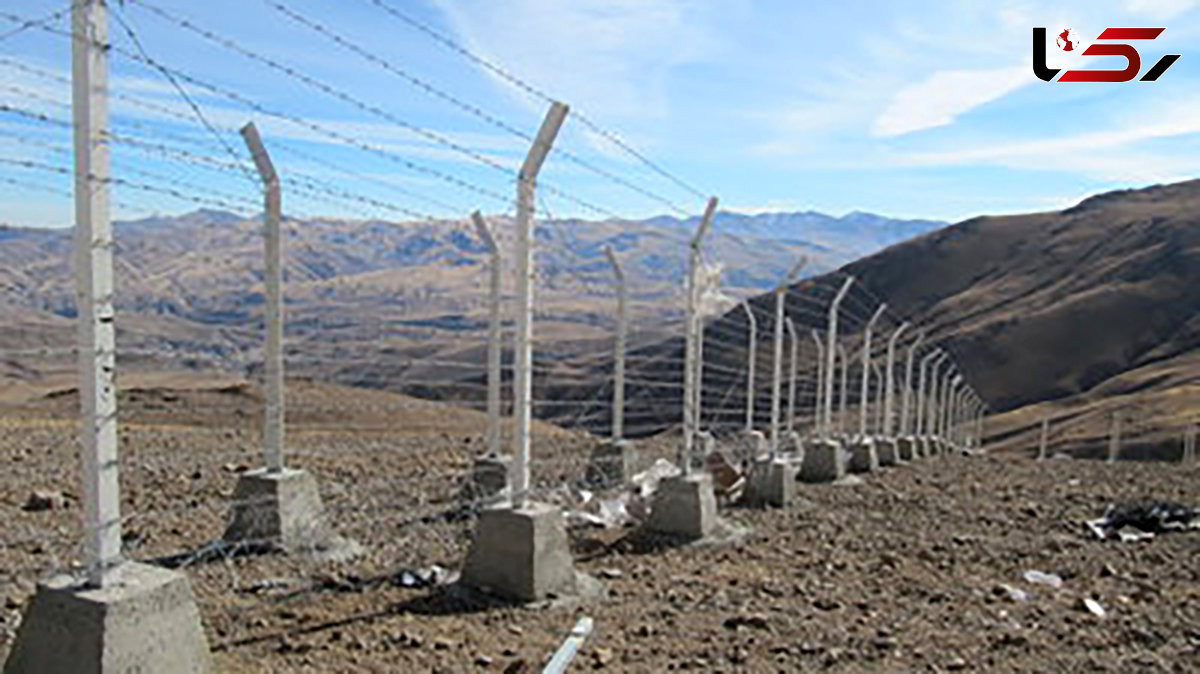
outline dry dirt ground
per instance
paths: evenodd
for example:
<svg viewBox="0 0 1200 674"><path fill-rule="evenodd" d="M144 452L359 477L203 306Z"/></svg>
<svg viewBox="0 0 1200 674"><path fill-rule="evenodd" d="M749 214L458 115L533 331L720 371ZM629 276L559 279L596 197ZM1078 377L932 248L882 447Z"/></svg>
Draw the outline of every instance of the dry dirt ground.
<svg viewBox="0 0 1200 674"><path fill-rule="evenodd" d="M366 547L362 558L337 564L269 556L190 560L187 565L218 667L225 672L538 671L581 614L593 617L596 627L572 671L667 671L1200 671L1200 533L1180 534L1135 544L1095 541L1081 524L1113 501L1146 497L1200 503L1200 465L1031 460L1006 456L943 457L879 471L856 486L804 486L802 504L781 512L723 508L723 516L753 529L747 539L728 545L678 547L626 537L629 531L581 531L574 534L579 569L603 580L608 596L582 605L516 607L453 595L440 588L404 587L399 571L436 564L456 568L469 542L470 522L446 517L470 458L480 449L481 419L475 415L386 394L295 383L289 441L294 463L315 472L336 529ZM194 550L220 535L237 471L256 462L258 401L254 392L232 384L200 392L152 388L124 392L122 479L129 555L145 559ZM60 395L0 414L0 518L0 658L4 657L37 577L75 561L79 511L69 395ZM542 426L535 440L535 481L543 498L563 498L562 484L579 474L590 440ZM30 512L22 507L33 488L65 491L66 507ZM1060 589L1023 580L1030 569L1059 575ZM669 439L643 443L642 461L671 452ZM1098 618L1082 608L1084 598L1097 600L1107 614Z"/></svg>

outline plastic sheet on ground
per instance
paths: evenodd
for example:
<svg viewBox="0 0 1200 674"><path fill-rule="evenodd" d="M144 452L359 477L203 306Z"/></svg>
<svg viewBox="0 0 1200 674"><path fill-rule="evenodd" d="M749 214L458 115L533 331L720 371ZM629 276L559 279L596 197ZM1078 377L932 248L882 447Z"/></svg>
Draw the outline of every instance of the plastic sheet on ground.
<svg viewBox="0 0 1200 674"><path fill-rule="evenodd" d="M1103 517L1086 522L1087 526L1101 540L1116 539L1126 543L1150 539L1158 535L1166 533L1200 530L1200 509L1186 506L1177 503L1161 501L1142 501L1108 505Z"/></svg>

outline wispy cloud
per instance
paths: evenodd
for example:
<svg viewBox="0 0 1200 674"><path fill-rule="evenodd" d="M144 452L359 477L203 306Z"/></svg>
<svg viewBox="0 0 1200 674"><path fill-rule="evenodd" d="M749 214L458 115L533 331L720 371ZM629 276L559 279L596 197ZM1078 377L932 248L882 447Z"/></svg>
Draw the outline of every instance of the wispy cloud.
<svg viewBox="0 0 1200 674"><path fill-rule="evenodd" d="M873 135L881 137L894 137L922 130L951 124L960 116L980 106L1001 98L1024 86L1037 81L1026 64L996 69L968 70L947 70L936 72L920 82L903 88L894 95L887 107L875 120L872 126Z"/></svg>

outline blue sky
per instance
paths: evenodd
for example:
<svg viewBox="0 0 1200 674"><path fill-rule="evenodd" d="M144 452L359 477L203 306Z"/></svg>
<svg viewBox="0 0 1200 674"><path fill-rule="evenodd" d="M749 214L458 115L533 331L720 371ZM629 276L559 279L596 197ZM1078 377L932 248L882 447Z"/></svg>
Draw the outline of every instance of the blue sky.
<svg viewBox="0 0 1200 674"><path fill-rule="evenodd" d="M1111 0L1107 2L794 2L779 0L382 0L565 103L704 193L720 196L723 208L748 212L811 209L837 215L858 209L894 216L957 220L979 214L1036 211L1065 207L1094 192L1191 178L1200 138L1196 81L1200 74L1200 21L1193 0ZM314 131L185 82L184 88L223 140L203 130L175 89L159 73L118 53L135 49L116 20L111 27L115 134L113 175L157 190L115 185L118 218L177 212L226 203L252 209L258 200L253 184L231 167L223 143L246 159L236 128L255 120L282 173L319 183L317 196L285 190L286 207L293 214L406 219L420 215L457 218L477 207L489 213L510 211L511 174L525 153L526 140L425 92L396 74L398 68L525 134L535 132L546 105L383 10L374 0L207 0L128 0L119 12L153 60L269 109L320 127ZM545 169L541 208L554 215L635 217L702 210L701 200L570 118L557 147L608 175L601 175L556 152ZM20 225L70 225L69 180L45 167L69 167L70 132L60 126L0 112L0 221ZM1031 27L1074 30L1086 43L1108 26L1166 26L1160 39L1139 45L1145 71L1165 52L1183 56L1157 83L1051 84L1035 79L1030 68ZM70 52L67 38L34 28L4 38L18 24L0 19L0 103L58 120L69 120L69 88ZM150 10L155 6L285 65L344 96L337 98L198 36ZM66 7L66 1L6 0L2 11L36 19ZM1064 53L1050 45L1051 66L1119 67L1121 60ZM280 7L346 38L387 65L366 60L289 17ZM376 149L369 152L346 145L345 137ZM32 169L11 165L13 160L37 163Z"/></svg>

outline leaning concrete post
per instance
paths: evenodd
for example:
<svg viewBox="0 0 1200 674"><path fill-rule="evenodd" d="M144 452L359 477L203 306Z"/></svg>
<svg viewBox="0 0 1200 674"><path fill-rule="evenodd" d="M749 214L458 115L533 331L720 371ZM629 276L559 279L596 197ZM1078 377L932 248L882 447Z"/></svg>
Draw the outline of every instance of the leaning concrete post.
<svg viewBox="0 0 1200 674"><path fill-rule="evenodd" d="M685 345L683 418L683 444L680 460L683 475L690 475L692 470L691 464L699 427L698 395L700 388L698 378L700 333L699 300L699 269L702 262L702 246L703 238L710 226L718 203L716 197L711 197L707 203L704 214L689 245L688 275L686 280Z"/></svg>
<svg viewBox="0 0 1200 674"><path fill-rule="evenodd" d="M803 256L784 276L775 289L775 309L773 355L772 398L770 440L770 455L772 459L776 457L779 447L781 412L781 394L784 328L786 295L790 284L808 261Z"/></svg>
<svg viewBox="0 0 1200 674"><path fill-rule="evenodd" d="M533 260L533 219L537 176L568 113L568 108L564 103L553 102L525 159L518 176L517 203L517 332L514 387L514 453L515 463L514 488L514 505L518 508L524 505L530 485L530 469L529 465L531 412L533 304L534 267Z"/></svg>
<svg viewBox="0 0 1200 674"><path fill-rule="evenodd" d="M846 434L848 396L848 388L850 361L847 353L843 345L837 343L836 348L842 365L841 370L841 378L839 408L839 421L838 425L839 431L842 435Z"/></svg>
<svg viewBox="0 0 1200 674"><path fill-rule="evenodd" d="M264 214L265 270L266 302L265 308L267 331L265 354L266 404L264 430L264 462L269 472L276 473L283 469L284 404L282 343L283 327L281 220L281 201L280 182L269 156L253 123L248 123L240 131L263 183L265 204Z"/></svg>
<svg viewBox="0 0 1200 674"><path fill-rule="evenodd" d="M883 314L887 307L886 303L881 303L868 322L865 328L861 364L862 373L861 380L860 405L859 436L863 438L867 437L869 384L871 371L871 340L874 327Z"/></svg>
<svg viewBox="0 0 1200 674"><path fill-rule="evenodd" d="M502 360L501 325L501 294L502 266L500 249L490 228L479 211L475 211L471 216L478 236L488 250L489 291L488 304L489 310L488 333L487 414L486 439L487 453L491 456L499 456L501 449L501 366Z"/></svg>
<svg viewBox="0 0 1200 674"><path fill-rule="evenodd" d="M115 670L174 673L210 671L211 663L187 576L178 572L123 560L118 472L117 393L115 386L115 325L112 228L110 218L108 112L108 56L107 3L103 0L78 0L71 5L75 225L74 258L80 414L80 451L83 553L83 577L63 575L40 584L24 614L4 667L4 672L95 672Z"/></svg>
<svg viewBox="0 0 1200 674"><path fill-rule="evenodd" d="M895 352L897 342L910 324L906 321L896 329L889 338L887 349L884 391L883 422L881 428L882 435L893 438L895 434L895 428L893 412L894 408L895 368Z"/></svg>
<svg viewBox="0 0 1200 674"><path fill-rule="evenodd" d="M748 325L746 397L745 412L745 430L748 432L753 430L754 421L756 365L757 357L757 322L748 300L741 304L747 317Z"/></svg>
<svg viewBox="0 0 1200 674"><path fill-rule="evenodd" d="M900 434L906 436L916 434L915 424L910 416L916 392L914 388L913 374L914 358L924 339L924 333L921 333L909 348L906 361L906 368L901 405L900 426Z"/></svg>
<svg viewBox="0 0 1200 674"><path fill-rule="evenodd" d="M790 349L788 387L788 404L786 429L789 435L795 431L796 402L799 352L799 337L794 321L789 318L785 321L789 337Z"/></svg>
<svg viewBox="0 0 1200 674"><path fill-rule="evenodd" d="M327 550L337 545L350 555L355 549L352 544L333 535L327 524L315 479L304 470L287 469L284 464L282 445L284 434L283 363L282 351L283 311L281 220L281 200L278 177L255 126L251 123L244 126L241 132L264 185L265 206L265 260L267 296L266 312L267 324L266 364L267 396L264 442L265 467L240 474L234 490L232 515L224 534L225 543L247 546L251 549L278 548L288 552L310 552Z"/></svg>
<svg viewBox="0 0 1200 674"><path fill-rule="evenodd" d="M821 393L824 389L825 371L824 344L818 331L814 329L810 333L815 345L817 357L816 378L816 387L813 402L813 423L814 427L813 434L817 437L823 437L827 432L823 427L821 418L822 406L822 397Z"/></svg>
<svg viewBox="0 0 1200 674"><path fill-rule="evenodd" d="M613 271L617 289L617 326L614 350L614 379L612 425L612 439L617 442L623 438L623 426L625 387L625 369L627 326L627 296L626 279L620 264L611 246L605 246L604 251Z"/></svg>
<svg viewBox="0 0 1200 674"><path fill-rule="evenodd" d="M854 277L847 277L840 289L831 303L828 315L828 328L826 350L826 382L824 406L824 415L822 423L825 433L832 432L832 417L834 390L833 374L835 369L839 306L854 281Z"/></svg>
<svg viewBox="0 0 1200 674"><path fill-rule="evenodd" d="M553 101L518 174L517 203L517 244L518 290L517 333L514 393L514 455L513 504L511 508L487 508L481 512L461 576L463 584L475 587L484 587L511 600L530 601L573 595L578 592L578 578L575 571L560 507L529 501L530 473L530 446L534 263L533 252L534 207L537 176L568 113L568 106Z"/></svg>
<svg viewBox="0 0 1200 674"><path fill-rule="evenodd" d="M872 362L871 367L874 379L874 384L873 388L875 395L872 403L873 407L872 411L876 434L883 435L884 421L884 415L885 411L882 399L886 397L885 384L885 377L878 362ZM868 425L868 431L870 431L870 425Z"/></svg>

